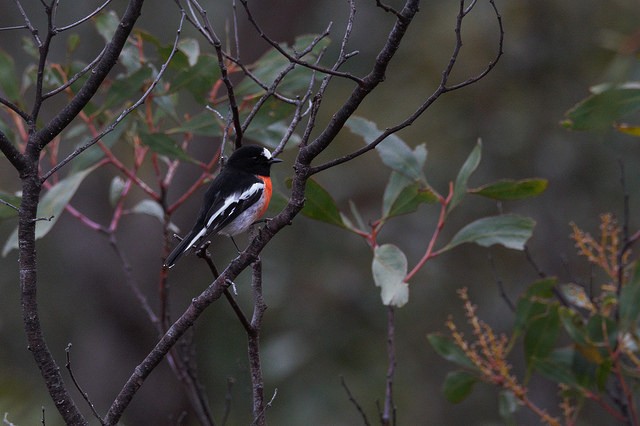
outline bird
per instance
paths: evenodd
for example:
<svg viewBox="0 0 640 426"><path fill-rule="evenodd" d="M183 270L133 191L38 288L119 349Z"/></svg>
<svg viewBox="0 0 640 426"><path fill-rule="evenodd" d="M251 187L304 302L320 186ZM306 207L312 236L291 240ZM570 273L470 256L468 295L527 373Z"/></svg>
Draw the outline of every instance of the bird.
<svg viewBox="0 0 640 426"><path fill-rule="evenodd" d="M173 250L166 259L163 266L171 269L183 255L191 250L200 246L206 238L213 234L220 234L231 237L245 231L264 214L268 207L272 193L272 185L270 175L271 166L283 160L273 157L268 149L255 145L244 145L233 152L217 176L212 182L204 195L202 206L193 227Z"/></svg>

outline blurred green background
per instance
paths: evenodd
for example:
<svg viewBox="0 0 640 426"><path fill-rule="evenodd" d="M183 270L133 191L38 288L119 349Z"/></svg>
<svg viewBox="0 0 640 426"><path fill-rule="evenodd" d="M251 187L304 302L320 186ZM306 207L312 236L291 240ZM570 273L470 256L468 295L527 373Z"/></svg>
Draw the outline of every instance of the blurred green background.
<svg viewBox="0 0 640 426"><path fill-rule="evenodd" d="M597 1L496 1L505 25L504 57L487 78L469 88L443 96L414 125L399 134L411 147L425 142L429 151L427 175L431 184L443 193L479 137L483 142L483 159L470 185L478 185L503 178L545 177L550 187L540 198L498 206L486 200L467 198L444 228L441 245L469 220L504 210L533 217L538 222L529 248L539 268L565 281L590 282L590 267L575 255L568 224L573 221L586 230L596 231L599 213L611 211L622 217L623 191L620 182L620 162L624 164L627 190L631 197L631 229L638 227L638 140L609 131L598 134L570 132L559 125L566 110L588 95L588 87L602 82L638 79L637 55L640 45L639 8L636 0ZM268 400L278 390L267 417L273 425L361 425L360 417L341 385L341 376L375 425L377 401L383 401L386 366L386 313L370 274L371 252L362 240L339 229L301 217L276 237L262 255L267 309L262 333L263 367ZM118 261L107 240L65 214L38 247L41 315L49 345L60 365L64 365L66 345L72 343L73 371L101 414L106 410L128 376L156 342L156 333L124 284ZM500 425L496 389L481 384L460 406L446 402L439 388L451 367L429 347L425 335L443 329L448 315L463 321L456 289L467 286L481 317L499 331L509 330L513 317L496 288L499 279L513 301L537 275L522 253L496 247L463 246L428 263L411 284L411 301L396 312L397 360L395 391L398 425ZM385 129L406 117L435 89L453 48L457 1L425 2L380 87L357 112ZM21 320L16 251L0 259L0 413L18 425L36 424L45 410L48 426L60 421L26 346ZM218 420L223 413L228 377L235 378L230 424L250 424L250 397L245 334L228 305L222 299L206 312L195 327L200 370ZM347 1L331 0L314 2L265 0L252 5L258 20L275 40L291 42L296 35L321 32L333 20L333 45L341 37L348 11ZM377 218L389 171L374 152L316 177L345 209L353 199L368 220ZM195 421L179 384L165 364L149 377L124 417L123 424L174 424L186 409L186 424ZM139 215L125 218L118 235L132 262L136 278L155 308L162 241L160 223ZM465 44L453 78L460 81L482 70L497 48L498 30L490 8L481 0L463 32ZM345 68L358 74L368 70L393 21L372 2L359 2L350 49L361 51ZM411 266L421 257L437 219L438 206L422 206L418 213L393 220L378 240L395 243L406 252ZM206 266L190 256L171 270L172 312L177 316L210 280ZM108 192L111 170L100 170L85 181L73 201L74 206L102 223L110 219ZM173 40L179 16L173 3L146 3L139 25L167 43ZM244 60L251 63L267 49L240 14L240 38ZM322 106L319 126L326 122L354 85L336 79ZM530 398L556 414L556 389L541 379L532 382ZM230 2L202 1L223 38L230 18ZM94 9L100 2L61 2L59 21L70 22ZM0 47L14 56L19 67L28 63L19 46L23 32L1 32ZM322 159L335 157L361 147L362 141L346 130ZM273 174L277 189L285 195L294 152L286 152ZM101 41L90 25L79 28L82 55L88 58ZM173 216L180 228L188 228L201 200L199 194ZM214 255L219 265L235 256L233 244L222 238L215 241ZM2 160L0 190L19 190L16 173ZM585 425L613 424L599 409L587 409L579 423ZM174 201L194 176L184 167L168 195ZM239 300L249 311L251 296L247 272L237 280ZM0 27L22 22L15 6L5 6ZM4 242L16 225L16 220L0 221L0 241ZM36 24L43 23L38 1L27 6ZM537 419L522 411L519 424L537 424ZM64 53L64 47L53 46L53 55ZM524 367L515 352L516 372ZM124 0L112 2L120 14ZM203 149L203 161L214 151Z"/></svg>

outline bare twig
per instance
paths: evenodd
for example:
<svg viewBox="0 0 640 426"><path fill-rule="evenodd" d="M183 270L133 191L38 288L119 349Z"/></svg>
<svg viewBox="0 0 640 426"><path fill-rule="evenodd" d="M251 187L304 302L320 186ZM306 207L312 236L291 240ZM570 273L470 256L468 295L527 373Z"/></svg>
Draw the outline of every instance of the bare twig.
<svg viewBox="0 0 640 426"><path fill-rule="evenodd" d="M186 0L191 14L187 16L187 20L195 26L213 46L216 52L217 58L222 80L225 85L233 118L235 133L235 148L240 147L242 143L243 133L238 106L236 100L234 86L229 78L228 71L225 61L226 56L222 48L222 44L208 18L207 11L195 0ZM175 1L184 15L186 13L179 0Z"/></svg>
<svg viewBox="0 0 640 426"><path fill-rule="evenodd" d="M111 3L112 0L107 0L92 12L84 17L77 21L62 27L54 27L55 32L58 33L68 30L80 25L88 20L92 18L103 10L107 6Z"/></svg>
<svg viewBox="0 0 640 426"><path fill-rule="evenodd" d="M41 181L43 182L65 165L75 158L87 149L96 143L106 135L113 131L122 120L143 103L155 88L159 82L178 49L178 45L185 17L184 12L181 17L172 49L167 59L162 65L156 76L142 96L132 105L121 112L119 116L108 126L103 129L99 134L83 145L77 148L70 154L61 161L42 176Z"/></svg>
<svg viewBox="0 0 640 426"><path fill-rule="evenodd" d="M20 0L15 0L17 7L25 22L25 27L29 29L35 42L38 47L42 47L42 42L39 36L38 31L32 24L21 4Z"/></svg>
<svg viewBox="0 0 640 426"><path fill-rule="evenodd" d="M323 67L304 61L295 55L292 55L276 42L268 36L266 34L262 29L253 16L248 4L247 0L240 0L240 2L243 6L249 20L261 37L276 50L291 62L322 73L344 78L349 79L355 82L360 86L364 83L362 79L350 73L337 71L338 70Z"/></svg>
<svg viewBox="0 0 640 426"><path fill-rule="evenodd" d="M94 405L90 399L88 393L83 390L74 375L73 370L71 366L71 343L69 343L65 349L66 355L66 362L65 366L77 390L79 391L83 398L89 406L95 418L99 420L101 424L105 425L104 424Z"/></svg>
<svg viewBox="0 0 640 426"><path fill-rule="evenodd" d="M505 302L512 313L515 313L515 306L512 300L510 299L505 290L503 281L499 276L492 254L488 254L488 259L493 272L498 290L501 297Z"/></svg>
<svg viewBox="0 0 640 426"><path fill-rule="evenodd" d="M349 400L355 407L361 416L363 420L364 425L366 426L370 426L370 423L366 415L366 414L361 406L355 398L347 385L345 380L343 376L340 377L342 387L344 388L348 396Z"/></svg>
<svg viewBox="0 0 640 426"><path fill-rule="evenodd" d="M266 425L266 407L264 403L264 384L261 367L260 350L260 332L262 324L262 320L266 309L262 293L262 266L261 262L258 258L252 265L252 284L254 303L254 308L251 323L251 332L247 332L248 340L248 354L252 387L253 401L253 413L254 419L253 424L260 426Z"/></svg>
<svg viewBox="0 0 640 426"><path fill-rule="evenodd" d="M395 425L395 406L393 402L393 384L395 372L396 362L395 333L395 318L393 306L387 306L387 347L388 363L386 379L385 398L384 409L381 416L382 425L386 426Z"/></svg>
<svg viewBox="0 0 640 426"><path fill-rule="evenodd" d="M19 212L19 208L8 202L0 198L0 204L2 204L16 211L17 212Z"/></svg>
<svg viewBox="0 0 640 426"><path fill-rule="evenodd" d="M396 125L385 129L378 137L363 147L345 156L332 160L320 165L313 167L311 173L315 174L328 169L352 160L372 150L389 136L411 125L443 94L463 88L478 81L487 75L495 66L503 53L504 30L501 17L493 0L489 2L494 10L499 30L499 36L498 49L496 55L489 63L482 72L462 82L449 86L448 80L458 59L462 46L462 42L461 31L465 15L464 0L460 0L460 8L455 29L456 33L456 42L451 56L448 63L442 73L440 84L428 98L409 116L404 120Z"/></svg>
<svg viewBox="0 0 640 426"><path fill-rule="evenodd" d="M106 50L106 46L98 55L95 59L81 70L75 74L70 78L62 85L55 89L49 92L42 95L42 99L44 100L59 93L63 91L70 86L90 70L94 68L97 63L101 60Z"/></svg>

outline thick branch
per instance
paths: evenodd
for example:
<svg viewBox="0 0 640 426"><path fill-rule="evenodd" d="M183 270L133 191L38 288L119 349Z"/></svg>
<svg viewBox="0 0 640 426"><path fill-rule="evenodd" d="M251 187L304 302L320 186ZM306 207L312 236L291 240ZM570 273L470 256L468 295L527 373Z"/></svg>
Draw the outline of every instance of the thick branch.
<svg viewBox="0 0 640 426"><path fill-rule="evenodd" d="M0 150L19 173L21 177L28 168L28 163L23 154L19 152L3 132L0 132Z"/></svg>
<svg viewBox="0 0 640 426"><path fill-rule="evenodd" d="M86 82L66 106L48 123L34 135L32 149L41 150L71 122L89 102L96 93L108 74L115 65L128 37L140 15L144 0L130 0L128 5L110 43L106 47L104 55L93 70Z"/></svg>

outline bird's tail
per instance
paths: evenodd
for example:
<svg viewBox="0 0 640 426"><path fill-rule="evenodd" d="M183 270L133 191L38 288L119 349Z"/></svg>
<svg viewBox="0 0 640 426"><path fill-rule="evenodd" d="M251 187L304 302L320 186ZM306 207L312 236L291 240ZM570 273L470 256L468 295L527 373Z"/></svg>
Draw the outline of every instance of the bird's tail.
<svg viewBox="0 0 640 426"><path fill-rule="evenodd" d="M194 232L192 231L187 234L173 250L168 256L165 261L163 266L166 268L170 268L174 266L177 261L190 249L190 244L192 240Z"/></svg>

